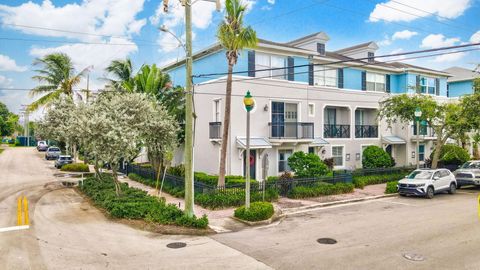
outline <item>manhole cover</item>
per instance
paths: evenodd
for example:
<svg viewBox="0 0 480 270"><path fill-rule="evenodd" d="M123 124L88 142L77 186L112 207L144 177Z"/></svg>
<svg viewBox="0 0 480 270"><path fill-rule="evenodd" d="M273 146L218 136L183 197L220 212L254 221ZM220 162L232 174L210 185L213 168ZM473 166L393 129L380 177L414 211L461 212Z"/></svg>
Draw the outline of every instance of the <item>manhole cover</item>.
<svg viewBox="0 0 480 270"><path fill-rule="evenodd" d="M186 243L182 242L175 242L167 244L167 247L170 248L175 249L182 248L186 247Z"/></svg>
<svg viewBox="0 0 480 270"><path fill-rule="evenodd" d="M408 260L415 261L423 261L425 260L424 256L420 255L422 254L408 253L404 253L403 256L405 258Z"/></svg>
<svg viewBox="0 0 480 270"><path fill-rule="evenodd" d="M321 244L335 244L338 242L335 239L331 238L321 238L317 239L317 242Z"/></svg>

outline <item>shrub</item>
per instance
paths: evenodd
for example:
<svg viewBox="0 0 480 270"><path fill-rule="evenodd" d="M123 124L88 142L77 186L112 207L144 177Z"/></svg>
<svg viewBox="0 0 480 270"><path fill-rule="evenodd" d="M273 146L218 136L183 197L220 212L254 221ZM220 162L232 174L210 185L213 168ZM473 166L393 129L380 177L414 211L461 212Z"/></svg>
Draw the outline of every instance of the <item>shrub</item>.
<svg viewBox="0 0 480 270"><path fill-rule="evenodd" d="M195 202L203 207L211 209L217 209L243 205L245 202L245 192L232 189L226 189L221 191L216 191L209 193L196 194L195 198ZM265 201L272 201L277 200L279 195L277 189L265 189ZM262 192L252 192L250 200L253 202L262 201Z"/></svg>
<svg viewBox="0 0 480 270"><path fill-rule="evenodd" d="M184 197L184 190L183 186L181 187L177 186L173 186L173 185L167 182L164 182L162 191L163 191L170 194L175 197L180 198ZM150 178L146 178L142 177L141 176L134 173L131 173L127 175L131 180L147 185L151 187L156 188L156 180ZM159 187L160 189L161 182L159 183Z"/></svg>
<svg viewBox="0 0 480 270"><path fill-rule="evenodd" d="M367 147L363 150L363 154L362 163L363 168L385 168L392 167L392 160L389 154L380 147L372 145Z"/></svg>
<svg viewBox="0 0 480 270"><path fill-rule="evenodd" d="M208 220L206 216L199 218L185 216L183 211L179 209L173 204L166 205L164 200L150 196L144 191L129 187L126 183L121 184L122 194L119 196L116 195L112 177L108 175L103 175L102 180L91 177L85 179L79 189L86 195L91 198L95 205L105 209L111 216L116 218L141 219L157 223L199 228L206 228L208 225Z"/></svg>
<svg viewBox="0 0 480 270"><path fill-rule="evenodd" d="M327 166L329 170L333 170L334 166L334 161L333 157L331 158L325 158L323 161L323 163Z"/></svg>
<svg viewBox="0 0 480 270"><path fill-rule="evenodd" d="M71 164L66 164L61 167L61 171L76 172L90 172L89 167L87 164L81 163L73 163Z"/></svg>
<svg viewBox="0 0 480 270"><path fill-rule="evenodd" d="M185 168L183 164L180 164L180 165L172 167L170 167L167 169L167 173L173 175L177 176L182 177L185 175Z"/></svg>
<svg viewBox="0 0 480 270"><path fill-rule="evenodd" d="M328 171L327 166L322 162L318 156L312 153L307 154L301 151L299 151L292 154L288 159L288 164L297 177L301 178L308 177L319 177L325 175Z"/></svg>
<svg viewBox="0 0 480 270"><path fill-rule="evenodd" d="M392 182L387 182L385 193L387 194L391 194L399 192L398 191L397 184L398 186L398 181L390 181Z"/></svg>
<svg viewBox="0 0 480 270"><path fill-rule="evenodd" d="M447 165L460 165L464 163L469 160L470 160L470 156L468 152L466 150L459 146L450 144L445 144L447 145L442 146L440 153L439 162L440 164ZM433 150L430 156L430 159L433 159L434 152Z"/></svg>
<svg viewBox="0 0 480 270"><path fill-rule="evenodd" d="M292 189L287 196L290 198L298 199L301 198L315 197L329 195L333 195L353 192L354 189L354 185L349 183L342 183L332 184L324 183L320 182L311 186L299 186L292 188Z"/></svg>
<svg viewBox="0 0 480 270"><path fill-rule="evenodd" d="M363 189L365 185L369 185L380 184L385 183L391 181L397 181L403 178L408 173L400 172L395 172L393 173L387 174L373 175L357 176L353 176L353 183L355 186L355 188L359 188Z"/></svg>
<svg viewBox="0 0 480 270"><path fill-rule="evenodd" d="M246 210L245 206L242 206L238 208L234 211L234 216L240 219L248 221L259 221L266 220L272 217L274 213L274 208L272 204L268 202L253 202L255 203L251 203L250 208Z"/></svg>

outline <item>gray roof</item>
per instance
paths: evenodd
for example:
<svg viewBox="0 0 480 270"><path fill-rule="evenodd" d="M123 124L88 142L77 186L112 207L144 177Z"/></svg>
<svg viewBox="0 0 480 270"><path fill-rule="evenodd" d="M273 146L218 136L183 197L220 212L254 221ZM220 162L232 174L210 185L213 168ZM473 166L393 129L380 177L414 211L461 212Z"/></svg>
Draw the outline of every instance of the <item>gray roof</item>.
<svg viewBox="0 0 480 270"><path fill-rule="evenodd" d="M316 146L321 146L329 144L330 143L322 138L318 137L316 137L312 143L311 144L311 145Z"/></svg>
<svg viewBox="0 0 480 270"><path fill-rule="evenodd" d="M349 47L348 47L335 51L336 53L340 53L353 50L369 46L373 43L376 43L372 41L368 41L370 42L367 42L356 45Z"/></svg>
<svg viewBox="0 0 480 270"><path fill-rule="evenodd" d="M451 67L446 69L443 71L449 73L453 76L449 78L448 77L448 82L472 80L476 78L480 78L480 74L479 73L472 70L460 67Z"/></svg>
<svg viewBox="0 0 480 270"><path fill-rule="evenodd" d="M393 136L394 135L390 136L383 136L381 141L387 144L406 144L406 141L402 138L397 136Z"/></svg>
<svg viewBox="0 0 480 270"><path fill-rule="evenodd" d="M259 149L272 148L272 146L268 140L267 138L261 137L251 137L250 140L250 148L253 149ZM244 137L238 137L237 136L236 141L238 148L245 149L246 149L246 138Z"/></svg>

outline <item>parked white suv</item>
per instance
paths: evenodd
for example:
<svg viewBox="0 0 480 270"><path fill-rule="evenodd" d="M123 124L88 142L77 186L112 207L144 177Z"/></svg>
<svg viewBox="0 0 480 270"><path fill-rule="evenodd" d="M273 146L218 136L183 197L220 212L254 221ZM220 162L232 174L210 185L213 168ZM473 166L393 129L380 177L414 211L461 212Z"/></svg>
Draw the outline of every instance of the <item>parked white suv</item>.
<svg viewBox="0 0 480 270"><path fill-rule="evenodd" d="M414 171L407 176L403 179L399 181L398 186L398 191L401 196L409 195L413 195L424 196L429 199L433 198L435 193L447 191L451 194L455 194L457 185L455 177L448 169L420 169Z"/></svg>

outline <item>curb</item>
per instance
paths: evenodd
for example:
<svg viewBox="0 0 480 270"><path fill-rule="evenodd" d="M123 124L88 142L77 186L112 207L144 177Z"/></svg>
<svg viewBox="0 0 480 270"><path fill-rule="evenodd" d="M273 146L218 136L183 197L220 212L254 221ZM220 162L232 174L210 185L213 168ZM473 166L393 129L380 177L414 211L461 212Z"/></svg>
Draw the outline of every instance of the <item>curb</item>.
<svg viewBox="0 0 480 270"><path fill-rule="evenodd" d="M372 196L361 198L344 200L321 203L310 205L293 208L286 208L281 210L285 213L281 213L280 217L286 217L286 216L295 214L300 211L304 210L308 210L327 207L330 206L346 204L364 201L368 201L373 200L398 196L397 192L394 194L388 194L382 195Z"/></svg>

